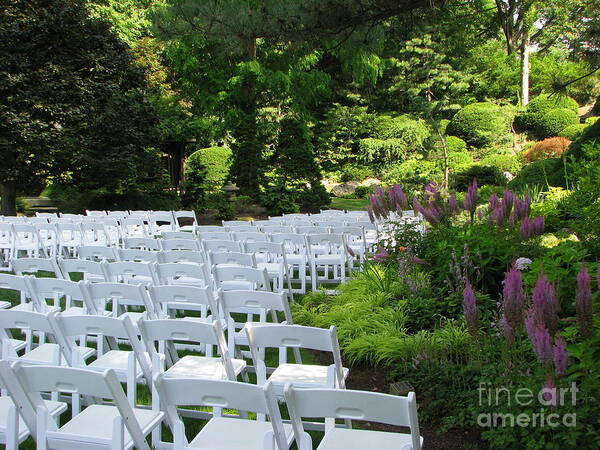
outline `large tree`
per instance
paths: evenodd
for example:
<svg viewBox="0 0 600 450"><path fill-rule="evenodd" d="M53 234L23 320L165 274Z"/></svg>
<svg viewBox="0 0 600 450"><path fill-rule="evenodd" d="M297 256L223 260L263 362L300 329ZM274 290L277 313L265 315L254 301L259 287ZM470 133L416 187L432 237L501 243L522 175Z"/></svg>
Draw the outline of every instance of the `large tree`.
<svg viewBox="0 0 600 450"><path fill-rule="evenodd" d="M0 0L0 133L2 214L14 214L16 194L20 190L27 191L34 182L51 177L58 181L77 184L90 188L101 187L109 191L118 189L134 175L146 156L146 149L152 143L156 117L151 106L145 101L146 81L144 71L135 64L126 44L113 33L107 23L90 17L84 1L76 0Z"/></svg>

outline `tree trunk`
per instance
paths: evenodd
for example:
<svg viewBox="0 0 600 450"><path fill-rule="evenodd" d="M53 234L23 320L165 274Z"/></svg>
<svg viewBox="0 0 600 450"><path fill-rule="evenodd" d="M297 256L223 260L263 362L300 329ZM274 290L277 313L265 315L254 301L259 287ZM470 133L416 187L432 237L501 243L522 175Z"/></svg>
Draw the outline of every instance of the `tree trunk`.
<svg viewBox="0 0 600 450"><path fill-rule="evenodd" d="M0 205L0 214L7 216L16 216L16 185L10 182L0 183L0 194L1 198Z"/></svg>
<svg viewBox="0 0 600 450"><path fill-rule="evenodd" d="M521 89L522 105L525 106L529 103L529 80L530 66L529 62L530 46L530 38L529 33L524 33L523 40L521 52Z"/></svg>

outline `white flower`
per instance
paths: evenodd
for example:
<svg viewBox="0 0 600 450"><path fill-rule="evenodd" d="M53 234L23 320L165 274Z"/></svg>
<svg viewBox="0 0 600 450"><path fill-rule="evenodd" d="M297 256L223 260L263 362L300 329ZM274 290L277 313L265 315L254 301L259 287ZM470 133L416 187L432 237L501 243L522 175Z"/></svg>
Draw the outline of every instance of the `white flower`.
<svg viewBox="0 0 600 450"><path fill-rule="evenodd" d="M521 271L523 270L527 270L532 263L532 260L524 257L522 257L517 259L515 263L516 265L517 270Z"/></svg>

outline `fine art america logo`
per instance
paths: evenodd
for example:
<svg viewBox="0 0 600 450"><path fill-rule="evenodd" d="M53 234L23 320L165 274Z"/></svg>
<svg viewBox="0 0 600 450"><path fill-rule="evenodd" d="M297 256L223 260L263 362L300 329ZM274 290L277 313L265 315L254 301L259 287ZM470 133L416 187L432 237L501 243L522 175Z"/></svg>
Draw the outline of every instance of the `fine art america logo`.
<svg viewBox="0 0 600 450"><path fill-rule="evenodd" d="M547 427L554 428L560 426L572 427L576 426L576 413L570 413L559 414L555 411L555 407L569 404L576 406L578 390L574 382L567 388L544 387L537 392L527 388L519 388L514 390L504 387L495 387L488 383L480 383L478 390L479 396L479 406L504 408L505 406L514 407L526 407L535 409L539 404L539 412L509 413L502 413L496 412L484 413L477 415L477 424L481 427L487 428L496 427Z"/></svg>

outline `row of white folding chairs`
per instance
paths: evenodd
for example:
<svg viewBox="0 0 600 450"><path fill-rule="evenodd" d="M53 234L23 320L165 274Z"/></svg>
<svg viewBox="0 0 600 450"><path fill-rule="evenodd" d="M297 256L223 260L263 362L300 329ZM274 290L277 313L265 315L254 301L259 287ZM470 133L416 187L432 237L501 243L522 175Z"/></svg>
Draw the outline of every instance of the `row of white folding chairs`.
<svg viewBox="0 0 600 450"><path fill-rule="evenodd" d="M0 382L10 393L11 397L2 397L8 424L0 435L7 443L7 450L13 450L31 433L39 448L50 449L78 448L83 449L98 448L150 450L146 437L153 432L152 447L161 448L160 427L163 420L172 430L174 450L201 448L208 450L227 448L288 450L295 440L298 450L312 450L315 446L310 435L305 431L302 419L306 417L321 417L328 424L318 449L382 448L412 450L420 450L423 441L420 436L415 394L411 392L405 397L379 393L323 388L298 388L291 384L285 386L284 398L292 425L285 425L279 410L280 397L273 394L272 385L258 386L235 381L192 378L186 379L158 375L152 380L165 408L149 410L129 405L114 370L99 372L88 369L52 366L27 366L1 361L0 366ZM213 407L214 414L200 432L188 441L184 423L178 411L179 406ZM358 419L409 428L409 434L337 428L334 420L341 419L348 421ZM43 399L42 392L60 393L69 398L72 408L70 420L61 427L59 417L68 407L67 402L51 402ZM222 408L256 413L257 419L223 416ZM82 412L80 396L110 399L112 404L89 403Z"/></svg>

